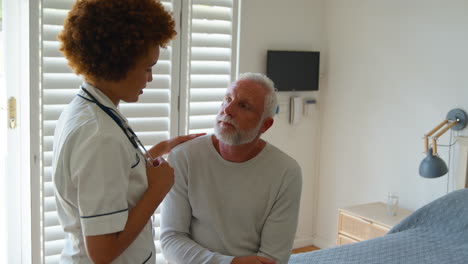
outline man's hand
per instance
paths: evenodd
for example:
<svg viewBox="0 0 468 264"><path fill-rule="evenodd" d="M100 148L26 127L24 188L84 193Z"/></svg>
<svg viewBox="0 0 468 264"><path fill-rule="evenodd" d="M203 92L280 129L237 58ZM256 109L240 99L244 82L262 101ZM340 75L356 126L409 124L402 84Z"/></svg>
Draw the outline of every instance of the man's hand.
<svg viewBox="0 0 468 264"><path fill-rule="evenodd" d="M274 261L270 259L254 255L254 256L239 257L235 257L232 261L231 264L275 264L275 261Z"/></svg>
<svg viewBox="0 0 468 264"><path fill-rule="evenodd" d="M153 158L162 156L163 155L169 153L172 149L173 148L179 144L180 144L195 138L207 134L205 133L201 133L197 134L190 134L188 135L175 137L171 139L163 141L157 144L150 149L149 152Z"/></svg>

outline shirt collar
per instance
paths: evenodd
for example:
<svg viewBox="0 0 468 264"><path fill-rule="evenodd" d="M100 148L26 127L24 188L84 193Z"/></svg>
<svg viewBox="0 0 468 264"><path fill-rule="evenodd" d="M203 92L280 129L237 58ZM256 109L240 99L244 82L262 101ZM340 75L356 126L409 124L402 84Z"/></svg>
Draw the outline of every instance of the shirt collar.
<svg viewBox="0 0 468 264"><path fill-rule="evenodd" d="M114 110L119 116L123 121L128 122L128 120L121 113L116 105L111 101L109 97L105 95L102 91L88 83L84 81L81 86L83 87L90 93L103 105ZM80 88L79 94L84 97L91 100L91 99L88 94L81 89Z"/></svg>

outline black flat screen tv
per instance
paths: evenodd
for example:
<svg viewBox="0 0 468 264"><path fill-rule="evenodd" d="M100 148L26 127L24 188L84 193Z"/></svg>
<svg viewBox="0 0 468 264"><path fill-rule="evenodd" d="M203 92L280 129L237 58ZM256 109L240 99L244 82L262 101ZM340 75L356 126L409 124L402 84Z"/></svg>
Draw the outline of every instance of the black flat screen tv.
<svg viewBox="0 0 468 264"><path fill-rule="evenodd" d="M275 84L276 88L280 91L315 91L319 90L319 74L320 52L306 51L283 51L269 50L267 53L267 75Z"/></svg>

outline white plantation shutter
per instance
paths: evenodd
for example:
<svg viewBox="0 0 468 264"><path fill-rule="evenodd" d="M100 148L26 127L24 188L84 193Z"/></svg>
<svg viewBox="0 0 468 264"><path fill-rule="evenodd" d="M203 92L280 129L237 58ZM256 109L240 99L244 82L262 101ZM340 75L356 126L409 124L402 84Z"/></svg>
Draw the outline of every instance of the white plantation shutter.
<svg viewBox="0 0 468 264"><path fill-rule="evenodd" d="M43 229L43 263L59 263L59 259L64 243L65 234L58 220L51 176L53 134L56 122L65 106L75 97L82 81L80 77L75 75L67 65L67 61L59 51L59 43L56 36L62 31L64 21L74 2L70 0L44 0L42 8L43 19L42 32L42 139L43 191L42 195L43 203L42 217ZM160 59L153 70L153 82L149 83L138 103L120 103L120 110L128 119L130 124L144 145L149 147L174 135L171 131L177 131L177 122L171 122L171 116L177 117L177 113L172 113L176 107L171 107L171 101L177 102L177 96L172 96L174 90L178 90L178 81L173 64L178 65L179 57L179 51L173 51L172 44L165 49L161 49ZM156 241L158 263L164 262L158 240ZM156 231L155 239L159 240L159 221L155 220L154 224ZM173 6L171 1L163 1L166 8L172 11ZM154 219L159 219L159 210L157 210Z"/></svg>
<svg viewBox="0 0 468 264"><path fill-rule="evenodd" d="M226 89L235 76L237 49L237 12L238 1L230 0L191 0L191 7L187 12L188 21L185 22L190 30L186 42L184 41L181 45L187 45L187 55L188 63L185 65L187 74L187 81L182 84L186 87L185 94L186 102L188 102L188 109L182 113L187 115L183 120L187 120L187 124L183 125L186 129L185 133L212 132L216 114L221 104Z"/></svg>
<svg viewBox="0 0 468 264"><path fill-rule="evenodd" d="M177 25L183 25L177 29L178 37L166 49L162 49L159 60L153 71L153 80L147 87L137 103L120 103L120 110L128 119L130 124L144 145L148 147L178 134L184 134L188 132L209 131L213 124L214 117L221 102L225 90L234 75L236 52L236 34L237 0L198 0L194 1L176 0L164 0L163 5L175 14L190 14L186 23L181 23L178 15L173 15ZM41 194L41 230L32 231L40 233L41 241L33 241L33 248L41 252L41 260L37 263L59 263L59 259L64 243L65 234L58 220L51 175L53 136L56 122L65 106L76 96L82 79L74 74L68 66L65 58L60 52L57 36L61 31L66 17L75 0L43 0L39 12L42 16L39 38L40 72L40 96L39 100L40 110L38 114L40 135L41 169L41 186L37 186ZM153 218L158 263L166 263L161 251L159 240L159 208Z"/></svg>
<svg viewBox="0 0 468 264"><path fill-rule="evenodd" d="M41 136L42 144L41 148L42 156L42 213L43 259L45 263L58 263L61 250L63 248L65 235L58 220L52 182L52 155L53 135L56 121L65 105L73 98L76 93L77 88L81 83L79 77L75 76L69 68L64 57L58 50L59 44L56 37L62 28L63 22L67 14L67 10L71 8L72 1L44 1L42 12L43 16L42 25L42 65L41 69L42 77L42 95Z"/></svg>

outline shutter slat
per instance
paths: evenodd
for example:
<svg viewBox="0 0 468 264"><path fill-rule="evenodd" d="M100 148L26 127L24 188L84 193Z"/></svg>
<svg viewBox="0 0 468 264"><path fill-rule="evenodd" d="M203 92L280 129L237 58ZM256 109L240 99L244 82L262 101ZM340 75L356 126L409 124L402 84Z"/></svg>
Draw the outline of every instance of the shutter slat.
<svg viewBox="0 0 468 264"><path fill-rule="evenodd" d="M57 240L53 241L50 241L45 243L45 254L46 256L51 255L56 255L60 254L65 244L65 240Z"/></svg>
<svg viewBox="0 0 468 264"><path fill-rule="evenodd" d="M68 67L68 63L67 60L63 57L45 57L44 60L44 69L43 69L45 73L69 73L73 74L73 71ZM153 72L155 72L159 74L157 75L170 74L170 61L165 61L163 60L158 62L153 68ZM55 76L55 78L59 78L62 76ZM156 79L158 78L157 76Z"/></svg>
<svg viewBox="0 0 468 264"><path fill-rule="evenodd" d="M141 132L160 131L167 131L169 128L168 118L151 118L147 117L145 118L128 118L129 123L133 130Z"/></svg>
<svg viewBox="0 0 468 264"><path fill-rule="evenodd" d="M198 129L211 128L214 126L216 115L207 115L205 116L190 116L190 129Z"/></svg>
<svg viewBox="0 0 468 264"><path fill-rule="evenodd" d="M68 104L76 96L78 92L77 88L73 89L48 89L44 90L44 103L51 105L59 105ZM157 89L152 89L146 88L148 89L144 89L144 96L140 96L139 102L144 103L169 103L169 90Z"/></svg>
<svg viewBox="0 0 468 264"><path fill-rule="evenodd" d="M56 205L55 197L53 196L51 197L45 197L44 200L44 210L45 212L49 212L56 211L57 210Z"/></svg>
<svg viewBox="0 0 468 264"><path fill-rule="evenodd" d="M44 151L43 154L43 166L52 166L52 161L53 155L52 151Z"/></svg>
<svg viewBox="0 0 468 264"><path fill-rule="evenodd" d="M168 76L170 73L171 68L170 65L170 61L160 60L159 59L157 63L152 69L153 73L157 73L159 75L167 74Z"/></svg>
<svg viewBox="0 0 468 264"><path fill-rule="evenodd" d="M220 34L229 34L229 36L232 32L232 27L231 22L225 21L212 21L206 20L194 19L192 23L192 32L195 33L199 33Z"/></svg>
<svg viewBox="0 0 468 264"><path fill-rule="evenodd" d="M73 89L57 89L55 90L47 89L43 91L44 100L43 103L45 104L52 105L54 104L59 105L68 104L75 97L78 92L77 88Z"/></svg>
<svg viewBox="0 0 468 264"><path fill-rule="evenodd" d="M170 91L168 90L148 89L144 89L144 96L140 96L139 102L142 103L166 103L170 102Z"/></svg>
<svg viewBox="0 0 468 264"><path fill-rule="evenodd" d="M45 73L43 83L45 89L73 89L77 90L79 86L83 81L81 77L76 75L73 73ZM153 74L153 81L147 84L147 88L166 88L170 87L170 76L166 75Z"/></svg>
<svg viewBox="0 0 468 264"><path fill-rule="evenodd" d="M45 230L45 241L49 241L64 240L66 235L65 234L61 226L60 225L58 226L46 227Z"/></svg>
<svg viewBox="0 0 468 264"><path fill-rule="evenodd" d="M197 33L193 33L192 36L192 46L197 47L215 47L230 48L232 43L231 35L215 34Z"/></svg>
<svg viewBox="0 0 468 264"><path fill-rule="evenodd" d="M59 119L61 113L66 106L66 104L57 104L55 105L44 105L43 107L44 111L43 120L58 120L58 117Z"/></svg>
<svg viewBox="0 0 468 264"><path fill-rule="evenodd" d="M51 120L49 121L44 121L43 124L43 132L45 136L53 136L54 134L56 124L56 120Z"/></svg>
<svg viewBox="0 0 468 264"><path fill-rule="evenodd" d="M196 4L192 6L192 15L194 19L220 20L231 21L232 19L232 9L230 8L216 6L196 5Z"/></svg>
<svg viewBox="0 0 468 264"><path fill-rule="evenodd" d="M68 14L69 10L56 9L48 8L44 8L43 11L43 23L46 25L55 25L59 26L63 24Z"/></svg>
<svg viewBox="0 0 468 264"><path fill-rule="evenodd" d="M62 9L69 10L71 9L76 0L44 0L43 2L44 8ZM163 0L161 1L163 5L168 11L172 11L172 1L170 0ZM226 6L227 3L223 3L223 6ZM227 1L223 1L221 2L225 2Z"/></svg>
<svg viewBox="0 0 468 264"><path fill-rule="evenodd" d="M192 75L191 78L191 88L227 88L230 83L230 76L228 75Z"/></svg>
<svg viewBox="0 0 468 264"><path fill-rule="evenodd" d="M209 61L230 61L231 59L231 49L229 48L214 48L196 47L192 47L191 50L191 55L192 60Z"/></svg>
<svg viewBox="0 0 468 264"><path fill-rule="evenodd" d="M224 74L229 76L230 72L231 72L230 68L231 66L230 62L216 61L192 61L191 64L191 70L192 74Z"/></svg>
<svg viewBox="0 0 468 264"><path fill-rule="evenodd" d="M43 40L46 41L56 41L58 40L57 37L61 31L62 31L63 27L62 25L44 25L43 28Z"/></svg>
<svg viewBox="0 0 468 264"><path fill-rule="evenodd" d="M154 117L160 116L167 117L169 116L169 104L164 103L160 104L151 103L147 104L148 103L143 103L137 102L139 103L120 104L119 109L122 114L126 117L129 118L149 116Z"/></svg>
<svg viewBox="0 0 468 264"><path fill-rule="evenodd" d="M170 88L171 83L170 76L166 75L153 74L153 80L151 83L147 83L147 88L163 89L167 89ZM142 98L140 95L140 99L145 97L144 94ZM143 91L146 92L147 90L147 89ZM141 102L141 100L137 101L140 102Z"/></svg>
<svg viewBox="0 0 468 264"><path fill-rule="evenodd" d="M190 104L191 114L195 116L208 115L216 115L219 110L222 102L204 102L200 103L196 102L191 102Z"/></svg>
<svg viewBox="0 0 468 264"><path fill-rule="evenodd" d="M223 100L226 89L226 88L209 89L203 88L205 89L191 89L191 93L190 98L191 102L207 102L216 101L220 102Z"/></svg>
<svg viewBox="0 0 468 264"><path fill-rule="evenodd" d="M153 103L144 103L138 102L136 103L120 103L119 108L120 112L127 118L138 117L144 117L148 115L154 117L158 116L162 116L167 117L169 114L169 105L166 103L159 103L161 104ZM60 104L56 105L44 105L44 115L43 119L47 122L52 120L53 121L58 120L61 113L66 106L66 104Z"/></svg>
<svg viewBox="0 0 468 264"><path fill-rule="evenodd" d="M49 152L47 151L52 151L53 149L53 134L49 134L51 135L44 135L43 142L44 140L43 151Z"/></svg>
<svg viewBox="0 0 468 264"><path fill-rule="evenodd" d="M147 149L152 146L162 141L169 139L169 134L166 130L165 132L135 132L142 143Z"/></svg>
<svg viewBox="0 0 468 264"><path fill-rule="evenodd" d="M78 76L73 73L45 73L43 76L43 86L47 89L65 89L65 88L77 90L79 86L82 82L82 77Z"/></svg>
<svg viewBox="0 0 468 264"><path fill-rule="evenodd" d="M59 264L60 262L60 255L48 255L46 256L45 257L45 263L48 264Z"/></svg>
<svg viewBox="0 0 468 264"><path fill-rule="evenodd" d="M193 3L197 5L202 5L215 6L232 7L233 5L233 1L231 0L193 0Z"/></svg>
<svg viewBox="0 0 468 264"><path fill-rule="evenodd" d="M44 167L44 177L43 181L45 182L52 181L52 167Z"/></svg>
<svg viewBox="0 0 468 264"><path fill-rule="evenodd" d="M43 2L44 8L48 8L61 9L70 10L72 7L75 1L76 0L43 0Z"/></svg>
<svg viewBox="0 0 468 264"><path fill-rule="evenodd" d="M63 55L59 50L60 45L58 41L44 41L43 44L43 57L63 57Z"/></svg>
<svg viewBox="0 0 468 264"><path fill-rule="evenodd" d="M58 216L56 211L52 211L54 212L45 212L44 215L44 225L45 227L56 226L60 225L58 218Z"/></svg>
<svg viewBox="0 0 468 264"><path fill-rule="evenodd" d="M68 67L67 62L67 60L63 57L45 57L43 60L44 65L43 69L44 73L69 73L73 74L72 70Z"/></svg>
<svg viewBox="0 0 468 264"><path fill-rule="evenodd" d="M52 182L45 182L44 185L44 194L43 192L44 197L53 197L54 195L54 188Z"/></svg>

